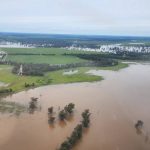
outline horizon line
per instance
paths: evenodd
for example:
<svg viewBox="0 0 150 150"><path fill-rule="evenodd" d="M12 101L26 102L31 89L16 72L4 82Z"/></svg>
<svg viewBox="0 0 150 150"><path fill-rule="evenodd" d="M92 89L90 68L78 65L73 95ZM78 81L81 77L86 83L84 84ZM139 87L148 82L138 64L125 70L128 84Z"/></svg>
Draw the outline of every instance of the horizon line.
<svg viewBox="0 0 150 150"><path fill-rule="evenodd" d="M116 37L135 37L146 38L150 38L150 34L149 36L143 35L124 35L120 34L122 35L116 34L81 34L77 33L79 34L71 33L50 33L40 32L42 33L38 32L20 32L6 31L0 31L0 34L6 33L7 34L32 34L39 35L37 34L42 35L66 35L71 36L69 35L78 36L100 36L109 37L107 36Z"/></svg>

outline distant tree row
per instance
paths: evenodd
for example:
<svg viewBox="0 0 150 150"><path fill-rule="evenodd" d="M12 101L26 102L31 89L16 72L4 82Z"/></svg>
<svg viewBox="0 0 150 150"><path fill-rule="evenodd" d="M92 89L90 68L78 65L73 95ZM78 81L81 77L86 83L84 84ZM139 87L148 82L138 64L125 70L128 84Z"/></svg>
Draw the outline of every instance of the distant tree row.
<svg viewBox="0 0 150 150"><path fill-rule="evenodd" d="M75 56L80 58L83 59L95 61L103 61L107 62L109 60L113 59L128 60L150 60L150 54L140 53L135 52L123 51L116 51L116 53L106 53L92 54L88 54L84 53L80 54L72 54L64 53L64 55Z"/></svg>
<svg viewBox="0 0 150 150"><path fill-rule="evenodd" d="M118 62L111 59L100 59L102 60L95 61L91 61L79 63L65 64L56 65L42 64L22 64L23 68L23 75L39 76L43 76L45 72L54 71L63 69L67 69L79 67L84 67L101 66L110 66L117 65L118 63ZM17 74L18 74L19 70L21 64L17 63L13 63L14 66L12 70L12 73Z"/></svg>
<svg viewBox="0 0 150 150"><path fill-rule="evenodd" d="M19 33L21 34L11 33L0 33L0 42L12 42L19 43L25 45L39 47L60 47L58 48L65 47L69 47L71 46L83 48L98 48L103 44L114 44L121 43L123 44L130 43L134 40L138 41L136 42L138 43L142 43L140 42L146 43L149 45L150 38L136 37L124 37L106 36L102 36L76 35L59 35L54 34L50 35L46 34L25 34Z"/></svg>
<svg viewBox="0 0 150 150"><path fill-rule="evenodd" d="M50 56L55 56L57 54L53 54L39 53L8 53L8 55L18 55L16 56L21 55L34 55L37 56L35 55L39 56L37 55Z"/></svg>

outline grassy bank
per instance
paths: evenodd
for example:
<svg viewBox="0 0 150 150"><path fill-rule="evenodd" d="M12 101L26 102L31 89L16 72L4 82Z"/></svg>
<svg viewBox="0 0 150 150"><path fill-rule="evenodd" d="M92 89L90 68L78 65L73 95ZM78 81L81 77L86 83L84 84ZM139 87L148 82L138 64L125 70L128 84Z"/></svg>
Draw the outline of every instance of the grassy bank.
<svg viewBox="0 0 150 150"><path fill-rule="evenodd" d="M7 65L6 66L2 65L0 67L0 81L5 83L8 84L9 84L7 88L12 88L14 92L17 92L28 88L25 87L25 83L31 84L33 83L35 84L34 88L37 87L45 85L56 84L68 83L83 82L88 82L101 81L103 78L104 77L92 75L85 73L92 69L99 69L108 70L112 70L116 71L122 68L127 67L127 64L124 64L120 63L116 66L110 67L99 67L95 68L91 67L86 67L76 68L73 70L78 70L78 72L74 74L68 75L64 75L63 73L67 71L69 71L72 69L63 70L48 72L43 76L19 76L11 73L12 67ZM0 87L1 90L3 88L1 87Z"/></svg>
<svg viewBox="0 0 150 150"><path fill-rule="evenodd" d="M24 85L25 85L25 83L31 84L34 83L36 87L44 85L54 84L65 83L83 82L87 82L98 81L102 80L102 77L98 76L90 75L86 74L86 70L82 68L76 68L80 71L76 74L70 75L63 75L63 74L65 70L49 72L47 73L43 76L21 76L15 75L11 73L11 69L10 66L9 66L4 67L3 65L3 69L0 70L0 81L5 83L8 84L9 84L7 88L12 88L14 92L17 92L26 89ZM1 90L2 88L2 87L0 88Z"/></svg>
<svg viewBox="0 0 150 150"><path fill-rule="evenodd" d="M121 69L125 68L129 66L129 64L125 63L124 63L119 62L118 65L114 66L106 67L98 67L97 69L103 70L107 70L118 71Z"/></svg>

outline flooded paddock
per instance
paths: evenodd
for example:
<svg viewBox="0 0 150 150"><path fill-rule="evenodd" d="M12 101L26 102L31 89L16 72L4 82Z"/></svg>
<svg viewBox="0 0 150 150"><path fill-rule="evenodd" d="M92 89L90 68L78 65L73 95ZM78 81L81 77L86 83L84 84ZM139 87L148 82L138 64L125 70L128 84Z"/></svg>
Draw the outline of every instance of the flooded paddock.
<svg viewBox="0 0 150 150"><path fill-rule="evenodd" d="M0 150L54 150L68 137L69 137L74 128L81 120L81 114L85 109L89 108L92 115L90 128L85 131L82 138L72 150L149 150L150 148L150 116L149 118L150 110L150 64L131 64L130 67L121 70L117 72L109 71L100 71L92 70L88 73L104 76L105 80L93 83L80 83L60 85L56 85L46 86L18 93L2 99L9 101L15 101L28 106L31 97L39 97L38 102L41 107L40 111L36 111L32 114L28 113L22 113L19 117L11 114L0 114ZM48 125L48 119L47 108L53 106L54 108L55 116L57 116L58 111L71 101L75 104L75 111L73 116L66 122L61 122L57 119L53 125ZM134 126L137 120L141 120L145 123L140 133L137 131Z"/></svg>

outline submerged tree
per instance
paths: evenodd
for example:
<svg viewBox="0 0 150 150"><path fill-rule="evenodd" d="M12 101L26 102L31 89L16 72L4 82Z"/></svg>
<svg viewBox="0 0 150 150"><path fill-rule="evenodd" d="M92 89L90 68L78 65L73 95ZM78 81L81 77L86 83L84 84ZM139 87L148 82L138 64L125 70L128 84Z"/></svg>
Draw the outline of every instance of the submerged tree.
<svg viewBox="0 0 150 150"><path fill-rule="evenodd" d="M74 129L70 137L68 137L66 141L63 142L58 150L71 150L74 145L81 139L83 132L83 128L85 127L86 129L89 125L90 121L90 115L91 115L88 109L87 109L82 113L82 117L83 121L82 119L82 124L78 124Z"/></svg>
<svg viewBox="0 0 150 150"><path fill-rule="evenodd" d="M70 150L78 141L82 136L83 129L82 124L78 124L74 129L70 137L66 138L68 139L62 143L59 149L60 150Z"/></svg>
<svg viewBox="0 0 150 150"><path fill-rule="evenodd" d="M58 150L70 150L71 146L69 142L68 141L64 141L61 145L60 149Z"/></svg>
<svg viewBox="0 0 150 150"><path fill-rule="evenodd" d="M49 107L48 110L48 123L50 124L54 123L55 119L55 117L53 115L53 110L54 108L53 107Z"/></svg>
<svg viewBox="0 0 150 150"><path fill-rule="evenodd" d="M29 109L30 113L33 113L37 108L37 102L38 98L36 98L32 97L30 102L29 103Z"/></svg>
<svg viewBox="0 0 150 150"><path fill-rule="evenodd" d="M88 109L86 109L82 114L82 119L83 117L82 123L83 127L87 128L89 126L90 120L90 115L91 115Z"/></svg>
<svg viewBox="0 0 150 150"><path fill-rule="evenodd" d="M142 128L144 123L142 123L144 122L140 120L139 119L135 125L136 130L137 129L141 129Z"/></svg>
<svg viewBox="0 0 150 150"><path fill-rule="evenodd" d="M75 108L75 104L71 103L67 105L66 105L64 109L67 113L71 114L72 113L74 108Z"/></svg>
<svg viewBox="0 0 150 150"><path fill-rule="evenodd" d="M67 114L66 113L64 110L61 110L59 113L59 119L62 120L66 119Z"/></svg>
<svg viewBox="0 0 150 150"><path fill-rule="evenodd" d="M67 105L66 105L63 110L62 109L59 113L59 119L62 120L66 119L68 116L69 115L73 112L74 107L75 109L75 104L71 103Z"/></svg>
<svg viewBox="0 0 150 150"><path fill-rule="evenodd" d="M49 107L48 110L48 114L52 114L53 112L53 107Z"/></svg>

